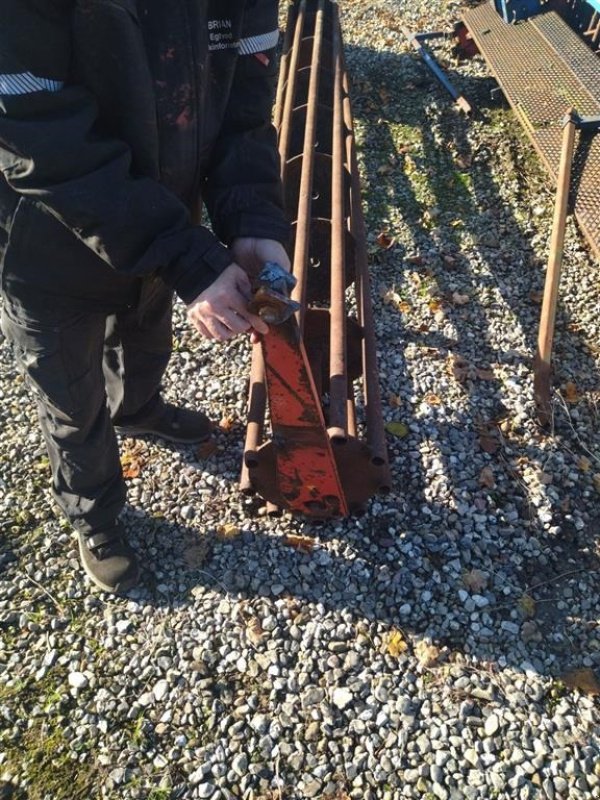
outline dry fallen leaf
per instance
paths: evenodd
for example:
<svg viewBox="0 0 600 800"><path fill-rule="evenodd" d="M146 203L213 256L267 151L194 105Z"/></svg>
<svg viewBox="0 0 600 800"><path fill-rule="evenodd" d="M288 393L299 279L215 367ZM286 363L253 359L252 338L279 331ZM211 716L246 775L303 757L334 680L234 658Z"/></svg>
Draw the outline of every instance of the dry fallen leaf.
<svg viewBox="0 0 600 800"><path fill-rule="evenodd" d="M401 406L402 404L402 399L400 396L393 393L390 393L388 397L388 402L390 406L397 408Z"/></svg>
<svg viewBox="0 0 600 800"><path fill-rule="evenodd" d="M223 417L219 423L219 427L222 431L226 432L230 432L234 428L236 421L234 417L229 415Z"/></svg>
<svg viewBox="0 0 600 800"><path fill-rule="evenodd" d="M491 489L495 488L495 479L493 471L490 466L485 466L481 471L479 477L479 484L484 487Z"/></svg>
<svg viewBox="0 0 600 800"><path fill-rule="evenodd" d="M577 403L580 399L577 388L574 382L568 381L565 386L565 400L569 403Z"/></svg>
<svg viewBox="0 0 600 800"><path fill-rule="evenodd" d="M398 303L398 308L402 313L409 314L412 309L411 304L405 301L402 301Z"/></svg>
<svg viewBox="0 0 600 800"><path fill-rule="evenodd" d="M388 304L397 305L402 302L401 296L395 291L390 289L385 292L382 297L384 303Z"/></svg>
<svg viewBox="0 0 600 800"><path fill-rule="evenodd" d="M541 641L541 634L535 622L531 620L527 620L522 625L520 634L523 641L527 643L528 642Z"/></svg>
<svg viewBox="0 0 600 800"><path fill-rule="evenodd" d="M476 376L481 380L495 380L495 376L492 370L488 369L476 368L475 371Z"/></svg>
<svg viewBox="0 0 600 800"><path fill-rule="evenodd" d="M458 382L462 383L466 381L469 375L470 368L468 363L465 358L457 354L451 353L449 359L449 369L451 373Z"/></svg>
<svg viewBox="0 0 600 800"><path fill-rule="evenodd" d="M420 665L426 667L432 666L439 658L441 654L440 649L433 644L421 639L415 646L414 651L415 655Z"/></svg>
<svg viewBox="0 0 600 800"><path fill-rule="evenodd" d="M530 618L535 616L536 610L536 604L534 599L528 594L523 594L518 602L519 609L524 616Z"/></svg>
<svg viewBox="0 0 600 800"><path fill-rule="evenodd" d="M390 249L393 245L395 243L395 239L392 237L390 237L388 232L384 230L379 233L376 240L379 246L384 249Z"/></svg>
<svg viewBox="0 0 600 800"><path fill-rule="evenodd" d="M216 442L212 439L204 442L197 447L196 454L197 458L202 459L207 459L217 451L218 447Z"/></svg>
<svg viewBox="0 0 600 800"><path fill-rule="evenodd" d="M205 539L201 539L195 541L185 548L184 557L187 565L191 568L196 568L206 563L207 560L210 553L210 542Z"/></svg>
<svg viewBox="0 0 600 800"><path fill-rule="evenodd" d="M216 531L217 537L221 539L226 539L233 538L237 536L241 533L241 528L234 523L224 523L217 526Z"/></svg>
<svg viewBox="0 0 600 800"><path fill-rule="evenodd" d="M458 292L453 292L452 296L452 300L454 304L459 306L464 305L470 302L470 296L467 294L462 294Z"/></svg>
<svg viewBox="0 0 600 800"><path fill-rule="evenodd" d="M283 544L292 547L297 550L304 553L309 553L313 551L315 543L313 538L307 536L292 534L288 534L283 537Z"/></svg>
<svg viewBox="0 0 600 800"><path fill-rule="evenodd" d="M462 574L462 580L465 587L476 593L478 593L487 587L488 581L484 573L478 569L474 568Z"/></svg>
<svg viewBox="0 0 600 800"><path fill-rule="evenodd" d="M385 652L394 657L398 657L408 649L408 645L405 640L401 631L397 630L394 630L389 633L384 642L384 652Z"/></svg>
<svg viewBox="0 0 600 800"><path fill-rule="evenodd" d="M427 404L433 406L437 406L442 404L441 398L437 395L433 393L428 393L422 400Z"/></svg>
<svg viewBox="0 0 600 800"><path fill-rule="evenodd" d="M587 457L583 456L578 459L577 465L578 469L583 472L588 472L592 465L590 460Z"/></svg>
<svg viewBox="0 0 600 800"><path fill-rule="evenodd" d="M403 438L407 436L409 432L409 428L405 423L398 421L393 421L385 424L385 430L395 436L399 438Z"/></svg>
<svg viewBox="0 0 600 800"><path fill-rule="evenodd" d="M141 442L137 441L128 446L127 443L123 448L120 459L124 479L131 479L139 477L146 462L146 450Z"/></svg>
<svg viewBox="0 0 600 800"><path fill-rule="evenodd" d="M265 634L259 619L254 616L247 621L245 630L248 641L254 646L258 646L263 639Z"/></svg>
<svg viewBox="0 0 600 800"><path fill-rule="evenodd" d="M483 451L489 454L495 454L499 448L499 443L497 438L491 434L481 434L479 438L479 444Z"/></svg>
<svg viewBox="0 0 600 800"><path fill-rule="evenodd" d="M600 694L600 682L597 675L592 669L586 668L578 668L569 671L560 676L564 684L569 688L578 690L587 694L596 695Z"/></svg>

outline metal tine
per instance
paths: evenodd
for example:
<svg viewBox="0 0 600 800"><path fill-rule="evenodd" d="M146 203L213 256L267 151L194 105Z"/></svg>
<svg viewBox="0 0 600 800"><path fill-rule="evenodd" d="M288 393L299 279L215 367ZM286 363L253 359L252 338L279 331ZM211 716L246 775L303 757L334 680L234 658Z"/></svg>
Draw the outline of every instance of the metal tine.
<svg viewBox="0 0 600 800"><path fill-rule="evenodd" d="M282 180L285 184L286 171L289 154L295 93L295 88L300 48L300 43L302 38L306 13L306 0L301 0L296 21L293 40L292 52L286 76L281 72L278 84L278 95L282 100L285 93L282 112L276 110L275 114L281 121L279 129L279 148L281 163L281 174ZM287 76L287 84L284 92L284 85Z"/></svg>
<svg viewBox="0 0 600 800"><path fill-rule="evenodd" d="M240 488L242 492L249 493L253 491L249 470L256 462L256 452L262 441L266 407L267 393L266 389L264 361L260 346L254 345L252 352L248 407L248 418L243 462L240 480Z"/></svg>
<svg viewBox="0 0 600 800"><path fill-rule="evenodd" d="M298 283L292 293L292 298L300 303L301 308L298 313L298 321L301 332L303 330L306 302L307 276L311 220L312 188L314 165L314 153L316 138L317 113L318 107L319 75L322 51L324 7L324 0L320 0L317 13L312 53L312 69L310 78L300 184L293 265L294 273Z"/></svg>
<svg viewBox="0 0 600 800"><path fill-rule="evenodd" d="M348 416L347 411L348 384L346 342L345 273L345 230L346 226L344 180L344 142L345 130L343 116L343 103L341 37L338 19L338 10L336 5L333 20L333 61L334 65L332 146L331 193L331 271L330 306L330 361L329 370L330 376L329 401L329 435L335 443L344 443L347 439Z"/></svg>
<svg viewBox="0 0 600 800"><path fill-rule="evenodd" d="M350 217L352 224L352 232L356 245L356 282L355 287L359 321L363 330L363 386L366 416L367 440L371 453L371 460L374 465L382 467L382 490L386 490L391 482L382 414L382 407L377 368L376 344L368 267L368 255L366 245L366 229L360 195L360 182L350 100L348 92L348 81L346 69L344 67L344 117L348 132L349 162L351 177L351 206Z"/></svg>

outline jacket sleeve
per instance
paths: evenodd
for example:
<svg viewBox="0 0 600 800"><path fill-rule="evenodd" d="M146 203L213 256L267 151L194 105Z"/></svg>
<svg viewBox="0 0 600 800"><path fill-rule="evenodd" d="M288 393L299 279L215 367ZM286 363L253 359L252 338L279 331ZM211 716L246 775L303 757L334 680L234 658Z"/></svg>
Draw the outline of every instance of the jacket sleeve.
<svg viewBox="0 0 600 800"><path fill-rule="evenodd" d="M0 0L0 172L14 191L42 205L115 270L137 276L156 271L186 301L190 301L232 262L228 251L207 228L193 225L186 206L156 180L131 174L131 152L125 142L98 134L96 125L97 111L93 96L81 87L66 85L70 57L72 0Z"/></svg>
<svg viewBox="0 0 600 800"><path fill-rule="evenodd" d="M284 214L276 133L271 121L277 66L276 51L279 37L277 5L276 0L250 0L246 5L245 19L233 83L223 125L211 159L211 167L207 175L203 196L216 233L228 245L238 236L271 238L286 244L289 237L289 226Z"/></svg>

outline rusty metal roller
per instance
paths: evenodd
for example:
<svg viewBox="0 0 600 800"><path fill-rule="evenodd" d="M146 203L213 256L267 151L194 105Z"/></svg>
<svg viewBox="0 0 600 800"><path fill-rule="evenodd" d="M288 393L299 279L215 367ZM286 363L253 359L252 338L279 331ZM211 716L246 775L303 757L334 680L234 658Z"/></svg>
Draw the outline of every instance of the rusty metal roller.
<svg viewBox="0 0 600 800"><path fill-rule="evenodd" d="M253 349L247 431L240 488L247 493L258 492L271 507L318 517L343 516L362 509L374 493L390 491L390 479L382 415L368 269L365 226L360 200L360 188L352 116L337 3L327 0L301 0L289 6L275 109L286 209L293 227L292 255L293 273L297 281L291 297L301 305L296 316L272 328ZM264 438L267 401L269 406L271 437ZM365 439L358 435L364 426ZM361 391L355 391L361 377Z"/></svg>

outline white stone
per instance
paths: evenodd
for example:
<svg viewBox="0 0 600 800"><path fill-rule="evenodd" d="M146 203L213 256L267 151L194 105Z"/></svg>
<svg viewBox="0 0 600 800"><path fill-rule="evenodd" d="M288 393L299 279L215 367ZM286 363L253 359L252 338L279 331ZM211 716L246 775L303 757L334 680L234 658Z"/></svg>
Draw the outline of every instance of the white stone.
<svg viewBox="0 0 600 800"><path fill-rule="evenodd" d="M352 702L354 698L352 692L345 688L339 688L339 687L333 690L332 701L335 706L341 710L345 709Z"/></svg>

